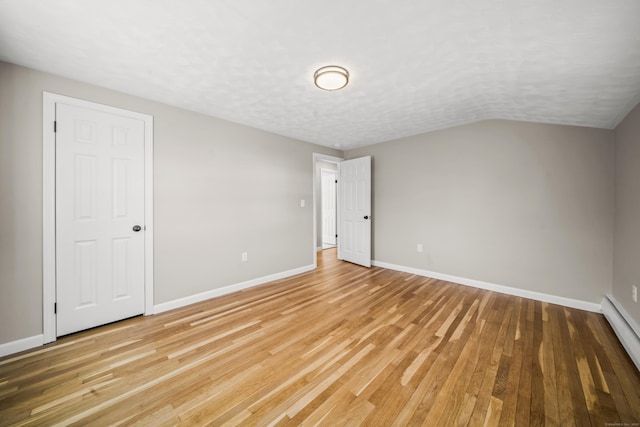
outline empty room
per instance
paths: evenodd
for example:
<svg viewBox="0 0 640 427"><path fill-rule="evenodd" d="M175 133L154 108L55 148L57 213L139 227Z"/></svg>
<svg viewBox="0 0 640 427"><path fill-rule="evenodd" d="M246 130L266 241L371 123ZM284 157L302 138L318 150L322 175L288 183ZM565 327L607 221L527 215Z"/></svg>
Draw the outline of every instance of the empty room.
<svg viewBox="0 0 640 427"><path fill-rule="evenodd" d="M452 1L136 0L0 0L0 426L82 425L367 426L461 425L640 426L640 2L633 0Z"/></svg>

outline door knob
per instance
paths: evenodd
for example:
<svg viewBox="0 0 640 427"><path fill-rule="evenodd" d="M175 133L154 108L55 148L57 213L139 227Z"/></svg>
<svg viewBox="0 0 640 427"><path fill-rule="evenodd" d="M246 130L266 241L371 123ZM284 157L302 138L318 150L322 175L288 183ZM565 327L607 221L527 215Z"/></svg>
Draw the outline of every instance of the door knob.
<svg viewBox="0 0 640 427"><path fill-rule="evenodd" d="M369 219L369 217L370 216L366 215L364 217L365 220Z"/></svg>
<svg viewBox="0 0 640 427"><path fill-rule="evenodd" d="M142 229L140 225L134 225L132 229L133 229L134 232L138 232Z"/></svg>

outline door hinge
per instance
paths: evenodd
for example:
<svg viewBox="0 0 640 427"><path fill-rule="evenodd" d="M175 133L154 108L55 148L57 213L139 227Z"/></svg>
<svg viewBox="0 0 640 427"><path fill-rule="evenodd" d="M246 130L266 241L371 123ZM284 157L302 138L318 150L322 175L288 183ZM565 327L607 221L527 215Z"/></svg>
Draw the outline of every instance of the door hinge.
<svg viewBox="0 0 640 427"><path fill-rule="evenodd" d="M53 130L55 134L57 131L57 121L54 121L53 126Z"/></svg>
<svg viewBox="0 0 640 427"><path fill-rule="evenodd" d="M54 303L54 314L57 314L57 303Z"/></svg>
<svg viewBox="0 0 640 427"><path fill-rule="evenodd" d="M337 239L338 235L338 234L336 234L335 236Z"/></svg>
<svg viewBox="0 0 640 427"><path fill-rule="evenodd" d="M337 178L335 181L336 185L338 182Z"/></svg>

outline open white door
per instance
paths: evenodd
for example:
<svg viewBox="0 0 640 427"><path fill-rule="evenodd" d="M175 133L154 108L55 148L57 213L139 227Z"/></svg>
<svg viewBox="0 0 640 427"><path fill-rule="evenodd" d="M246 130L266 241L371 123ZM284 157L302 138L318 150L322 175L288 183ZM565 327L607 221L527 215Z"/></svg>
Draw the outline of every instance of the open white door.
<svg viewBox="0 0 640 427"><path fill-rule="evenodd" d="M347 261L367 267L371 267L371 156L359 158L340 162L339 192L340 196L339 211L339 219L340 225L338 235L339 259Z"/></svg>
<svg viewBox="0 0 640 427"><path fill-rule="evenodd" d="M145 124L142 119L59 103L56 107L56 269L57 335L63 335L144 313L145 308L145 168Z"/></svg>

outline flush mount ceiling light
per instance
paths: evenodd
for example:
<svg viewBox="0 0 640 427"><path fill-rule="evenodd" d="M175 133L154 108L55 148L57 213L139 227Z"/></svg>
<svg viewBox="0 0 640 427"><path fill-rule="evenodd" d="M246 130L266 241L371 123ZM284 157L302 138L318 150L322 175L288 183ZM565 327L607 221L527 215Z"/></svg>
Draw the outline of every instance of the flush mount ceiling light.
<svg viewBox="0 0 640 427"><path fill-rule="evenodd" d="M332 91L342 89L348 84L349 78L349 73L345 68L333 65L331 66L326 66L319 69L314 73L314 82L317 87L323 90Z"/></svg>

